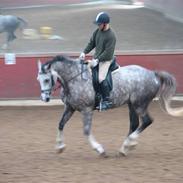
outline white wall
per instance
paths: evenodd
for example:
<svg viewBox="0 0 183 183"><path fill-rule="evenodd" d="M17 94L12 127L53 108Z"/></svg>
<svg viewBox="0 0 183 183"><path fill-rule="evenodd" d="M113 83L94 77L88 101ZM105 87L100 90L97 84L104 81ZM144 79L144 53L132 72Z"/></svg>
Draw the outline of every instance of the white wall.
<svg viewBox="0 0 183 183"><path fill-rule="evenodd" d="M177 21L183 22L183 0L144 0L145 6L149 8L157 10L163 13L168 17Z"/></svg>

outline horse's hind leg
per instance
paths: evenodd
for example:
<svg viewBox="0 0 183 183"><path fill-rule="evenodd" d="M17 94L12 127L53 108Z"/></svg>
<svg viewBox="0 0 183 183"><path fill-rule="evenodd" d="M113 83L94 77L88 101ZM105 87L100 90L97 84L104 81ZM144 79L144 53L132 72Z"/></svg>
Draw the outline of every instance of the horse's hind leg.
<svg viewBox="0 0 183 183"><path fill-rule="evenodd" d="M137 141L135 139L131 139L129 138L130 134L131 134L138 128L139 124L139 117L134 108L132 104L130 102L128 103L129 111L130 125L129 132L123 144L120 149L120 153L123 153L121 154L126 155L129 150L133 148L133 147L137 145Z"/></svg>
<svg viewBox="0 0 183 183"><path fill-rule="evenodd" d="M134 108L132 104L130 103L128 104L129 110L129 114L130 122L130 126L128 136L132 133L138 128L139 124L139 117Z"/></svg>
<svg viewBox="0 0 183 183"><path fill-rule="evenodd" d="M82 111L83 119L83 124L84 134L87 138L89 142L93 149L97 151L100 155L106 157L105 151L101 144L98 143L94 137L91 132L92 119L93 115L93 111L90 109L84 109L86 110Z"/></svg>
<svg viewBox="0 0 183 183"><path fill-rule="evenodd" d="M136 130L132 133L130 134L128 138L130 139L128 140L135 141L136 141L142 131L148 127L153 121L153 120L149 114L148 113L147 111L146 113L145 113L141 115L140 114L141 122L142 122L140 126L136 129L138 130Z"/></svg>
<svg viewBox="0 0 183 183"><path fill-rule="evenodd" d="M153 121L153 120L149 114L147 109L151 101L150 99L148 100L143 100L143 102L138 102L134 104L133 103L134 110L139 117L140 117L141 121L141 125L130 134L129 135L125 141L124 142L122 146L122 147L126 147L129 143L130 144L129 148L124 149L126 148L121 148L121 151L120 152L125 155L127 155L128 152L131 148L130 149L132 141L133 143L137 142L137 140L141 132L149 126ZM125 151L123 151L123 149L127 150Z"/></svg>
<svg viewBox="0 0 183 183"><path fill-rule="evenodd" d="M145 129L151 124L152 124L153 120L149 114L148 112L143 113L145 114L140 115L141 121L142 122L141 125L136 129L138 130L136 130L131 134L129 136L130 139L134 139L134 140L138 138L140 133Z"/></svg>
<svg viewBox="0 0 183 183"><path fill-rule="evenodd" d="M63 151L66 145L64 144L63 131L64 127L67 122L71 117L75 111L71 106L67 105L65 105L64 113L63 114L61 119L59 123L59 125L56 141L56 149L59 153Z"/></svg>

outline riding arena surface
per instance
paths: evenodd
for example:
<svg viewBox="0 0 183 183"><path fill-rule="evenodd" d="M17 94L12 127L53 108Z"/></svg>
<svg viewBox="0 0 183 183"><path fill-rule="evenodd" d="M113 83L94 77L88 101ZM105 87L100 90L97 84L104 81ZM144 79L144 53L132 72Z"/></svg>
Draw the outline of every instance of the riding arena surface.
<svg viewBox="0 0 183 183"><path fill-rule="evenodd" d="M1 126L0 131L1 136L0 141L1 146L0 151L0 160L1 164L0 171L0 183L47 183L68 182L79 183L83 182L92 183L101 183L105 182L110 183L144 183L142 182L152 183L156 182L161 183L173 183L182 182L183 178L182 172L183 166L183 127L182 118L171 117L162 111L157 101L154 101L150 106L150 112L154 119L154 123L140 135L139 143L134 150L129 153L126 157L120 157L116 156L121 145L127 134L129 125L128 110L124 105L124 107L100 113L96 111L94 115L93 126L93 131L97 140L104 145L109 158L100 158L95 151L92 151L83 134L81 118L81 113L76 113L67 124L65 128L65 135L66 148L64 152L60 154L56 153L55 148L56 131L60 117L63 112L63 106L54 106L10 107L0 107L0 122ZM183 102L177 102L173 101L173 106L182 106Z"/></svg>

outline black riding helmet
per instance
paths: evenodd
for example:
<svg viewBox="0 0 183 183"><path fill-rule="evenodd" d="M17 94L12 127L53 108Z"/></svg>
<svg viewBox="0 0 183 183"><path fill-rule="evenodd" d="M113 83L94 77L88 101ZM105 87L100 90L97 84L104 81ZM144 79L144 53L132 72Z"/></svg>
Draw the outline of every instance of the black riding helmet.
<svg viewBox="0 0 183 183"><path fill-rule="evenodd" d="M94 20L94 24L99 25L105 23L109 23L110 22L110 18L108 14L104 12L100 12L96 17L95 22Z"/></svg>

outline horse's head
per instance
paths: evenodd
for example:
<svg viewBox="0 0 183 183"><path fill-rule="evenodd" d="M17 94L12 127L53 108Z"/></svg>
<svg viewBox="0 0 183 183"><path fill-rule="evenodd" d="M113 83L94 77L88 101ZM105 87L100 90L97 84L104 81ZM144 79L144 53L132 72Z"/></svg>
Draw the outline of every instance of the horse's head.
<svg viewBox="0 0 183 183"><path fill-rule="evenodd" d="M41 100L43 100L45 102L49 102L50 100L52 90L53 90L59 76L58 76L57 72L52 69L51 64L52 63L41 64L40 60L39 62L38 60L38 73L37 80L39 81L41 89Z"/></svg>

